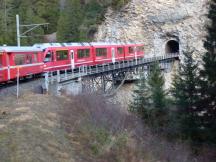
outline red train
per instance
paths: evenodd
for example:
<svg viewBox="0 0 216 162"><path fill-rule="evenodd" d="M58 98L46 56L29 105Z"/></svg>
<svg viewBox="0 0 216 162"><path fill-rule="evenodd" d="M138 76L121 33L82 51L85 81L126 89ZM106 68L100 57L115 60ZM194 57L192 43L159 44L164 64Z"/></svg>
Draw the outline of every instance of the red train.
<svg viewBox="0 0 216 162"><path fill-rule="evenodd" d="M144 45L140 43L141 44L131 44L109 43L105 43L54 43L36 44L30 47L18 47L4 46L0 47L0 82L5 82L16 78L19 70L19 77L25 77L43 73L43 72L59 70L68 69L73 69L83 65L94 65L108 63L113 63L125 60L130 60L139 58L144 57Z"/></svg>

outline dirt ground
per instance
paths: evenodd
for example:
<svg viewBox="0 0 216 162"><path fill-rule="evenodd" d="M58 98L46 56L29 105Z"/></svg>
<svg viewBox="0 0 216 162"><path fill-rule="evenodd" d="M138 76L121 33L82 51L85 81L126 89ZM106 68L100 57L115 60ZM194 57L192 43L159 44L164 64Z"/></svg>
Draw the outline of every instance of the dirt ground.
<svg viewBox="0 0 216 162"><path fill-rule="evenodd" d="M0 103L0 162L31 162L29 161L38 162L36 161L44 162L73 162L74 153L69 143L65 137L65 131L61 127L59 119L58 111L61 109L61 105L59 101L62 98L45 95L42 95L30 93L26 93L17 100L15 96L9 97L1 98Z"/></svg>
<svg viewBox="0 0 216 162"><path fill-rule="evenodd" d="M120 109L122 104L107 104L104 99L96 96L57 96L37 94L30 91L21 94L19 100L13 95L3 97L3 92L0 98L0 162L91 162L181 162L215 162L215 152L209 148L197 157L192 156L190 147L186 144L177 141L173 143L151 133L149 129L145 128L142 121L134 115L128 113L124 108ZM126 103L126 96L130 96L123 92L124 97L119 99ZM117 94L116 100L120 97ZM132 87L126 87L127 90Z"/></svg>

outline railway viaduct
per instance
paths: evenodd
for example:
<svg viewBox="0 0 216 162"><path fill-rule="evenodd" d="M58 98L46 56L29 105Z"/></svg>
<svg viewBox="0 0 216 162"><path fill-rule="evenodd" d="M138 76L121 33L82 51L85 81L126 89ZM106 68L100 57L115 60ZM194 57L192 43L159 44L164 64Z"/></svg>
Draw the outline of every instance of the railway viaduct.
<svg viewBox="0 0 216 162"><path fill-rule="evenodd" d="M175 64L179 59L178 44L174 41L172 41L167 43L167 54L162 56L149 57L145 57L140 59L113 63L105 64L94 66L82 66L76 69L71 70L68 72L67 70L50 72L45 74L44 83L42 86L45 93L50 92L56 94L60 94L63 89L63 91L68 88L68 86L74 90L76 85L79 89L75 93L83 92L84 93L98 93L110 95L114 94L124 83L126 81L133 81L139 79L140 74L147 75L151 64L156 61L158 61L161 68L165 73L171 71L171 70ZM176 53L169 53L174 52Z"/></svg>

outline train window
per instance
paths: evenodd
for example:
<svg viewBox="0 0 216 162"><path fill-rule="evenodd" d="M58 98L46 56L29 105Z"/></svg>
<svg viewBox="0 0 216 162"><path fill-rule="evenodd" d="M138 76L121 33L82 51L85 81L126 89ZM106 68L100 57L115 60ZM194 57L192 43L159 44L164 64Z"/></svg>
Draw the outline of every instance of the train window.
<svg viewBox="0 0 216 162"><path fill-rule="evenodd" d="M118 47L117 49L117 53L120 55L122 55L124 52L122 47Z"/></svg>
<svg viewBox="0 0 216 162"><path fill-rule="evenodd" d="M88 58L90 55L90 49L78 49L78 58Z"/></svg>
<svg viewBox="0 0 216 162"><path fill-rule="evenodd" d="M50 62L54 60L53 57L53 52L48 51L44 59L44 62Z"/></svg>
<svg viewBox="0 0 216 162"><path fill-rule="evenodd" d="M68 58L68 51L66 50L62 50L60 51L56 51L56 55L57 61L63 60L67 60Z"/></svg>
<svg viewBox="0 0 216 162"><path fill-rule="evenodd" d="M134 53L135 52L134 47L129 47L129 53Z"/></svg>
<svg viewBox="0 0 216 162"><path fill-rule="evenodd" d="M96 56L102 56L106 57L107 55L107 49L105 48L96 48Z"/></svg>
<svg viewBox="0 0 216 162"><path fill-rule="evenodd" d="M26 59L25 63L27 64L31 64L33 60L32 59L32 54L28 54L26 55Z"/></svg>
<svg viewBox="0 0 216 162"><path fill-rule="evenodd" d="M25 64L25 59L26 55L24 54L16 54L14 59L15 65L21 65Z"/></svg>

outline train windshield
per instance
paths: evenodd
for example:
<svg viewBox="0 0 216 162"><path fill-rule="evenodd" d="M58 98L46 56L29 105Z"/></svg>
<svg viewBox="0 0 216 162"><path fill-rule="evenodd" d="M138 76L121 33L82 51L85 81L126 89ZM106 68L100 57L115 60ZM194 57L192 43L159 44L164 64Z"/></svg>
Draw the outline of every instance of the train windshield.
<svg viewBox="0 0 216 162"><path fill-rule="evenodd" d="M53 53L49 51L49 53L48 51L44 59L44 62L50 62L54 59L52 59L53 57Z"/></svg>

